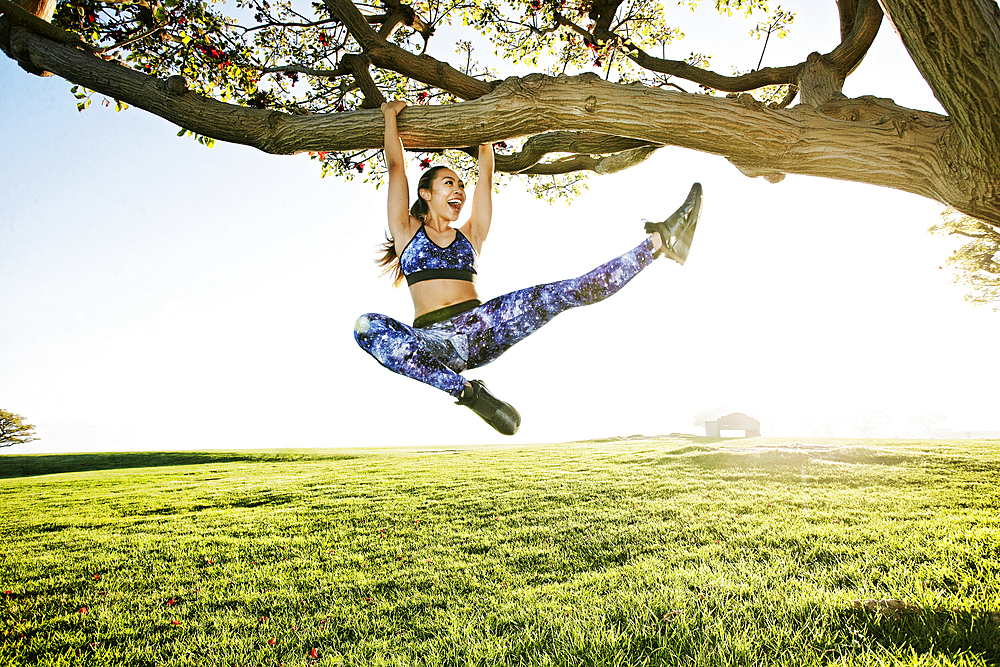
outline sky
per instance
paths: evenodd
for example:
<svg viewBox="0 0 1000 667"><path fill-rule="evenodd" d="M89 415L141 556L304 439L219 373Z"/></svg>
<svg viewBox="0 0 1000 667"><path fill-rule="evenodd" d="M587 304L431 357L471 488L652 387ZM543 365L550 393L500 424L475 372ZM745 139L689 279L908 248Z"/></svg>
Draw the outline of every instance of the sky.
<svg viewBox="0 0 1000 667"><path fill-rule="evenodd" d="M522 429L506 439L443 393L382 369L353 342L353 323L362 313L379 311L409 323L413 313L407 292L380 278L372 259L385 230L385 192L364 183L323 179L308 156L268 156L254 149L218 143L212 150L175 135L178 127L135 108L118 114L98 104L79 114L65 80L30 76L5 57L0 62L0 305L0 407L25 416L41 440L3 450L5 454L159 449L410 446L425 447L550 442L641 434L704 433L699 420L739 411L761 420L764 435L802 438L858 435L850 421L865 413L884 413L883 437L925 436L928 415L939 415L935 427L966 431L1000 430L995 385L1000 359L989 351L1000 327L1000 314L965 302L944 261L955 244L926 230L938 220L942 205L916 196L873 186L790 175L777 185L745 177L723 158L667 147L627 172L591 179L589 190L570 203L545 204L514 184L494 195L494 224L480 260L479 291L484 299L526 286L580 275L642 241L642 219L663 219L680 204L694 179L705 186L705 208L687 265L657 261L611 300L564 314L490 365L467 373L522 412ZM942 112L887 23L868 56L845 85L845 95L890 97L903 106ZM762 44L746 36L747 25L715 20L709 6L677 16L687 35L677 52L708 51L716 68L756 66ZM829 52L838 40L835 3L819 11L803 1L782 4L799 13L790 38L769 44L763 65L799 62L811 51ZM446 43L429 53L454 60Z"/></svg>

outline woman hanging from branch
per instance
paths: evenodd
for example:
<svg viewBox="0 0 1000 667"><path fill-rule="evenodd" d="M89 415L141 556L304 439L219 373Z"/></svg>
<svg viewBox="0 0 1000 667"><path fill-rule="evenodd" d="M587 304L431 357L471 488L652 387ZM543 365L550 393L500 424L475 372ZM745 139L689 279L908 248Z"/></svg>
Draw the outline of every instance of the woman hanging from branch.
<svg viewBox="0 0 1000 667"><path fill-rule="evenodd" d="M456 398L458 405L467 406L503 435L514 435L520 424L520 415L513 406L494 397L480 380L467 380L461 373L488 364L560 313L574 307L596 303L612 295L661 255L683 264L686 259L702 206L701 184L695 183L683 205L662 223L645 223L649 236L635 248L577 278L532 287L480 302L474 285L478 257L491 226L494 153L491 145L479 146L477 184L474 191L469 221L453 228L466 201L465 185L455 172L441 165L427 169L418 181L416 202L410 207L402 143L397 132L397 116L406 106L402 100L381 104L385 120L385 151L388 173L388 238L380 263L400 284L405 278L412 297L416 318L411 326L380 314L368 313L357 319L354 334L358 344L384 367L437 388Z"/></svg>

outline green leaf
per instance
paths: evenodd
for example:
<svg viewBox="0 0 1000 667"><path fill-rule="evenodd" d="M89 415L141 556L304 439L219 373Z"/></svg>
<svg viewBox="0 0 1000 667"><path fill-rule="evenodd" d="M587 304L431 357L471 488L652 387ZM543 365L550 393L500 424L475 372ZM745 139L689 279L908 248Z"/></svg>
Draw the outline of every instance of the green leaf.
<svg viewBox="0 0 1000 667"><path fill-rule="evenodd" d="M163 7L157 6L153 13L155 19L159 21L163 21L163 22L167 21L168 17Z"/></svg>
<svg viewBox="0 0 1000 667"><path fill-rule="evenodd" d="M177 134L176 136L179 137L183 137L186 133L188 131L182 128Z"/></svg>

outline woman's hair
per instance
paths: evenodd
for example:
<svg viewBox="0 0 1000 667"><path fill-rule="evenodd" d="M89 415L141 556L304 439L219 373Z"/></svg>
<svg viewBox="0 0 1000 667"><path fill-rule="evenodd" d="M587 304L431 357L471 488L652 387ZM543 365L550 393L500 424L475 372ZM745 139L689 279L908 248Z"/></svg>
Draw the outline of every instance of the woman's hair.
<svg viewBox="0 0 1000 667"><path fill-rule="evenodd" d="M387 233L386 241L379 246L381 256L375 261L382 269L380 276L390 275L393 279L393 286L397 287L401 285L404 279L399 259L396 252L394 239ZM437 165L426 170L419 179L417 187L417 198L410 209L410 215L423 223L429 208L427 202L420 195L420 189L432 190L432 185L438 171L447 167L443 165Z"/></svg>

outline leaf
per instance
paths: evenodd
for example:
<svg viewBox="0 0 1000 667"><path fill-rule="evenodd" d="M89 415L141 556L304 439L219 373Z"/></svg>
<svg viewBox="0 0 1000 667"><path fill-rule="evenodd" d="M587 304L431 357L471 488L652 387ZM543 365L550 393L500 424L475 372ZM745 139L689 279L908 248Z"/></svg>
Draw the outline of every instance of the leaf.
<svg viewBox="0 0 1000 667"><path fill-rule="evenodd" d="M168 20L168 16L163 7L157 6L153 13L155 19L162 22L166 22Z"/></svg>

